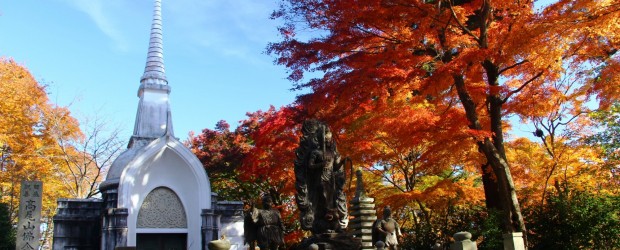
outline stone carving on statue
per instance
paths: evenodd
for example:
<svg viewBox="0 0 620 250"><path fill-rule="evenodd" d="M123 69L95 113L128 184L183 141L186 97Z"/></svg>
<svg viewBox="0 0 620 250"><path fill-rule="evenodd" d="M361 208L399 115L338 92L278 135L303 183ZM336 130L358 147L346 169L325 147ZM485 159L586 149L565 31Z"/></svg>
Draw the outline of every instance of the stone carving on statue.
<svg viewBox="0 0 620 250"><path fill-rule="evenodd" d="M381 241L385 244L385 249L394 250L398 250L398 242L397 238L401 235L399 225L391 216L391 209L388 205L384 209L383 218L376 221L373 226L372 242L376 245L376 242Z"/></svg>
<svg viewBox="0 0 620 250"><path fill-rule="evenodd" d="M249 244L250 249L254 249L256 245L262 250L273 250L284 249L284 227L281 218L280 212L276 209L272 208L273 204L270 195L263 195L263 209L257 209L252 206L251 210L246 213L244 222L245 238L245 242Z"/></svg>
<svg viewBox="0 0 620 250"><path fill-rule="evenodd" d="M344 187L346 181L344 163L349 162L348 158L343 159L339 154L336 148L336 143L328 126L319 121L312 119L304 122L302 126L302 133L299 146L296 150L295 171L296 180L295 184L297 205L300 212L300 221L302 229L311 231L314 235L326 233L337 233L342 231L347 227L348 217Z"/></svg>

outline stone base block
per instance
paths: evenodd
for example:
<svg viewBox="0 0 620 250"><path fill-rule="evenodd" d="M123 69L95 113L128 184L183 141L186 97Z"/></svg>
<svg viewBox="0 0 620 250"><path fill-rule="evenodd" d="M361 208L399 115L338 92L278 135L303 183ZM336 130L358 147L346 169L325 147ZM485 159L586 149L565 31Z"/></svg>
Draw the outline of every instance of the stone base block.
<svg viewBox="0 0 620 250"><path fill-rule="evenodd" d="M525 250L525 246L522 232L515 232L511 233L505 234L503 236L504 247L504 250Z"/></svg>

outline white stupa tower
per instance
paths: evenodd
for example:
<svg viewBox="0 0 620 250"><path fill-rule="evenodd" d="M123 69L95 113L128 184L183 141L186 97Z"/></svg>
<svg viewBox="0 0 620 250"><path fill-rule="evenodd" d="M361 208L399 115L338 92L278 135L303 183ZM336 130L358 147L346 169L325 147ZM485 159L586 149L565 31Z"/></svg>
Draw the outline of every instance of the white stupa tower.
<svg viewBox="0 0 620 250"><path fill-rule="evenodd" d="M127 148L114 162L108 172L106 179L100 186L103 197L105 209L103 217L102 249L114 249L118 247L151 247L166 242L182 249L204 249L204 244L218 235L210 184L205 171L196 156L174 136L169 99L171 89L166 78L163 54L163 40L161 6L161 0L155 0L154 10L146 66L140 81L138 92L139 101L133 134Z"/></svg>
<svg viewBox="0 0 620 250"><path fill-rule="evenodd" d="M195 155L174 136L169 98L171 90L166 78L163 55L163 42L161 0L155 0L154 11L145 70L140 80L138 91L139 100L133 134L130 139L126 150L116 158L109 169L105 180L99 186L102 198L62 198L57 200L58 204L54 219L53 250L72 249L99 249L106 250L129 249L179 249L206 250L209 242L225 234L230 241L233 249L242 249L244 244L243 203L239 201L217 201L217 195L211 191L210 183L204 168Z"/></svg>

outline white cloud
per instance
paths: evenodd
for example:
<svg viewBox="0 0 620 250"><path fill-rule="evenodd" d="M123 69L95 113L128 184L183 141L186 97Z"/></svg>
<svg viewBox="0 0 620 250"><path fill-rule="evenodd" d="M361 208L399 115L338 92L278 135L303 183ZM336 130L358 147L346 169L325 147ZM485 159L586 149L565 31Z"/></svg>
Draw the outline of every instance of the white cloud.
<svg viewBox="0 0 620 250"><path fill-rule="evenodd" d="M110 17L106 14L111 12L104 11L112 7L108 4L112 1L98 0L65 0L68 4L80 11L88 15L101 31L112 40L117 48L124 51L127 50L127 44L126 39L122 35L114 19Z"/></svg>
<svg viewBox="0 0 620 250"><path fill-rule="evenodd" d="M262 54L268 42L272 41L277 38L277 32L274 21L269 20L269 16L276 7L275 1L255 0L176 0L163 3L162 7L168 10L169 16L165 17L164 31L173 25L187 37L188 45L198 46L220 54L227 57L234 57L251 64L258 64L265 63L270 65L271 61Z"/></svg>
<svg viewBox="0 0 620 250"><path fill-rule="evenodd" d="M189 51L206 51L219 54L224 57L232 57L250 64L272 65L271 59L262 54L268 43L277 39L276 22L269 20L270 13L277 7L276 0L163 0L162 9L165 42L164 46L174 44L180 48L184 47ZM59 0L86 14L95 23L99 30L109 38L120 51L128 51L136 41L131 40L133 34L131 30L138 23L149 23L152 12L153 0ZM171 40L178 40L177 44ZM146 27L138 27L142 30Z"/></svg>

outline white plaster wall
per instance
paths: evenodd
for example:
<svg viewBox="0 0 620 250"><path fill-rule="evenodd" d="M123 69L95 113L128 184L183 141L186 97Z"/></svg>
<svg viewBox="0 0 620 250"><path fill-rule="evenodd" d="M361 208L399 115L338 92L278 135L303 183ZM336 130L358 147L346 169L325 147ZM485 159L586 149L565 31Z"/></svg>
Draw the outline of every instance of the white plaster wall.
<svg viewBox="0 0 620 250"><path fill-rule="evenodd" d="M201 210L211 208L210 184L202 166L196 157L183 145L177 140L170 136L165 136L154 141L144 148L133 161L129 163L121 176L119 188L118 207L127 208L129 213L127 220L128 226L127 246L136 246L136 233L142 232L173 233L180 233L179 229L155 229L141 230L136 228L138 213L144 199L152 190L158 187L167 187L176 193L185 209L188 225L187 231L188 239L187 245L189 249L201 249Z"/></svg>
<svg viewBox="0 0 620 250"><path fill-rule="evenodd" d="M236 221L238 222L226 223L222 223L222 227L220 230L220 235L226 235L226 237L231 243L231 250L239 250L244 249L244 221Z"/></svg>

